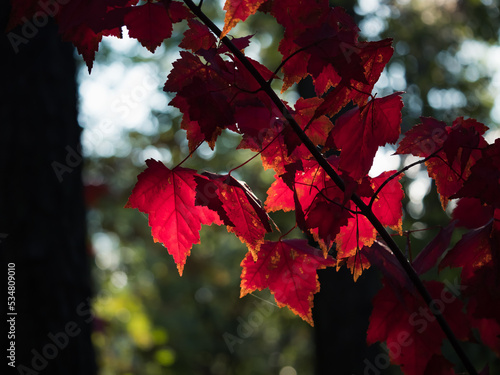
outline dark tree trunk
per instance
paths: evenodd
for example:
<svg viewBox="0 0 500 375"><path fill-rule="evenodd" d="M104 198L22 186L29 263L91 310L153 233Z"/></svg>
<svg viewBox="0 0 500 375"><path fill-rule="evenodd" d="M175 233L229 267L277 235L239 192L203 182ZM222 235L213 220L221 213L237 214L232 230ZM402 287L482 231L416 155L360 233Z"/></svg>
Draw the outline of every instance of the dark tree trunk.
<svg viewBox="0 0 500 375"><path fill-rule="evenodd" d="M385 372L374 367L377 358L385 360L388 356L380 350L380 346L374 345L370 347L366 344L366 333L372 308L371 302L381 285L379 276L373 268L364 271L356 283L346 266L342 266L338 272L333 268L317 271L321 285L320 292L315 295L313 313L316 357L315 370L315 375L378 375ZM306 79L298 85L299 94L303 97L314 97L315 95L311 79ZM388 367L388 363L383 362L383 371ZM351 103L339 115L350 109ZM311 245L315 244L310 237Z"/></svg>
<svg viewBox="0 0 500 375"><path fill-rule="evenodd" d="M378 276L373 269L366 270L355 284L349 270L344 265L338 272L333 268L318 271L321 288L319 293L315 295L313 314L315 325L316 361L316 375L377 375L373 370L375 359L381 352L380 348L376 345L368 347L366 343L366 333L372 308L371 301L381 285ZM385 372L381 370L378 374Z"/></svg>
<svg viewBox="0 0 500 375"><path fill-rule="evenodd" d="M32 374L91 375L96 373L95 357L90 338L93 317L89 307L90 289L89 258L85 243L85 213L81 175L80 137L81 129L77 122L77 93L73 47L61 42L55 24L50 23L30 29L13 29L9 39L4 33L1 39L0 70L2 74L0 100L0 240L2 294L1 308L3 324L15 337L8 338L7 332L2 335L2 341L15 350L15 358L8 358L2 353L1 373ZM4 31L8 12L4 1L0 6L0 25ZM8 295L8 270L15 278L15 294ZM17 37L23 38L20 44L13 43ZM9 366L14 361L16 370Z"/></svg>

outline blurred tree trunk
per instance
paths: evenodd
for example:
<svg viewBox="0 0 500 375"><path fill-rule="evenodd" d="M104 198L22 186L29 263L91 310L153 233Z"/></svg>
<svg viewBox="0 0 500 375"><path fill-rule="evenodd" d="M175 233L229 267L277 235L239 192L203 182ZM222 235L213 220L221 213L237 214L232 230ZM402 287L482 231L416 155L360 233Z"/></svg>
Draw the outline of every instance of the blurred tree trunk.
<svg viewBox="0 0 500 375"><path fill-rule="evenodd" d="M46 25L14 29L10 39L3 33L0 46L1 60L2 88L0 98L0 244L2 263L2 318L5 324L7 313L7 281L8 265L15 264L15 325L6 324L9 329L15 328L15 338L9 341L4 334L1 339L9 346L14 342L16 371L5 363L10 361L3 356L2 375L6 369L18 374L32 374L91 375L96 373L95 357L90 338L93 317L89 307L90 287L89 258L85 244L85 213L81 175L80 137L81 129L77 122L77 90L72 46L61 42L55 25L47 19ZM0 23L5 31L9 2L3 2L0 9ZM22 43L13 48L12 37L24 38Z"/></svg>
<svg viewBox="0 0 500 375"><path fill-rule="evenodd" d="M316 363L316 375L350 375L373 374L369 363L373 364L377 355L382 352L377 345L368 347L366 343L366 332L368 328L369 318L372 308L371 301L381 285L378 274L372 268L364 271L362 275L355 284L352 275L345 265L337 272L333 267L318 272L321 289L319 293L315 295L313 313L315 325Z"/></svg>
<svg viewBox="0 0 500 375"><path fill-rule="evenodd" d="M321 284L321 291L315 295L313 311L315 348L316 359L315 368L315 375L346 375L371 374L370 364L381 351L380 347L375 345L369 347L366 343L366 333L372 308L371 302L381 285L379 276L373 268L364 271L356 283L345 265L337 272L334 267L318 271L319 280ZM313 85L311 79L307 79L298 84L298 90L301 97L311 97L315 96ZM314 246L314 240L310 238L310 244ZM364 371L367 365L369 370ZM343 112L348 110L349 106Z"/></svg>

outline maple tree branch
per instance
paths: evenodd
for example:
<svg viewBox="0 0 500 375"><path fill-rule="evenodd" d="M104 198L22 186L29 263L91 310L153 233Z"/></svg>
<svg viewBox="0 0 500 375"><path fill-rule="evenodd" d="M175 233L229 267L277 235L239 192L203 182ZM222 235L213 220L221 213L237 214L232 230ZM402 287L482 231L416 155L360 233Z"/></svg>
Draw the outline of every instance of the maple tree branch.
<svg viewBox="0 0 500 375"><path fill-rule="evenodd" d="M467 371L472 375L477 375L477 372L459 343L454 333L440 311L433 308L431 308L433 300L420 278L403 253L368 205L367 206L357 194L352 194L351 199L374 227L390 249L407 274L419 293L430 308L435 317ZM241 51L233 44L229 38L225 37L221 39L226 46L248 71L253 77L281 112L293 130L312 155L333 181L344 193L346 189L345 183L329 163L323 156L303 131L274 90L270 88L267 82ZM206 14L197 7L192 0L183 0L190 10L208 27L220 38L221 31Z"/></svg>
<svg viewBox="0 0 500 375"><path fill-rule="evenodd" d="M436 156L436 154L442 150L442 147L427 157L423 159L417 161L409 165L398 171L385 180L376 191L373 195L368 205L371 208L375 200L378 196L378 195L385 186L392 180L401 174L413 167L419 164L425 163L428 160Z"/></svg>
<svg viewBox="0 0 500 375"><path fill-rule="evenodd" d="M281 135L284 130L283 128L270 142L254 155L243 163L236 167L231 169L228 173L229 175L232 171L236 170L245 165L249 162L255 158L260 155Z"/></svg>
<svg viewBox="0 0 500 375"><path fill-rule="evenodd" d="M181 165L192 156L203 143L203 141L202 141L198 143L195 148L191 151L190 152L184 159L173 168L174 169L180 166Z"/></svg>
<svg viewBox="0 0 500 375"><path fill-rule="evenodd" d="M460 174L456 171L455 170L451 164L443 159L441 156L437 155L434 156L436 157L440 160L446 165L447 165L452 172L457 176L457 178L465 182L465 180L462 176L462 174Z"/></svg>
<svg viewBox="0 0 500 375"><path fill-rule="evenodd" d="M295 56L299 53L302 52L311 47L314 46L320 42L318 42L311 45L300 48L299 49L295 51L283 60L274 71L273 74L273 76L277 75L277 74L290 59ZM267 82L272 82L273 77Z"/></svg>
<svg viewBox="0 0 500 375"><path fill-rule="evenodd" d="M370 93L365 92L359 89L358 89L352 85L349 85L349 89L350 88L362 94L371 97L369 98L375 99L376 94L375 96Z"/></svg>
<svg viewBox="0 0 500 375"><path fill-rule="evenodd" d="M356 215L359 214L364 214L360 211L356 211L349 208L348 208L342 204L334 201L326 196L323 192L323 190L325 190L329 188L325 188L321 190L316 186L307 184L302 182L295 182L296 185L300 185L309 186L312 190L312 188L316 189L319 195L320 195L326 200L331 203L336 205L341 208L346 210L351 213ZM312 206L312 202L311 204L308 208L308 211ZM317 195L313 198L313 203L317 196Z"/></svg>

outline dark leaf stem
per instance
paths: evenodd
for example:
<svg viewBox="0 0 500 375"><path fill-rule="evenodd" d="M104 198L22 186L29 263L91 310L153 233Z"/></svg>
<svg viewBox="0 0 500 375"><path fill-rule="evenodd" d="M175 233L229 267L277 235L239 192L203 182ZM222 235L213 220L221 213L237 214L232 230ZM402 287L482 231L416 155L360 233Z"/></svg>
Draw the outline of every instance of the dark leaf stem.
<svg viewBox="0 0 500 375"><path fill-rule="evenodd" d="M362 213L371 223L393 253L426 303L430 308L448 339L470 375L477 375L477 372L460 345L456 337L441 312L431 307L433 299L415 271L409 262L385 228L373 213L370 206L364 203L357 194L352 194L351 199L357 206ZM283 115L291 127L302 142L306 146L318 163L341 190L345 192L345 186L344 182L307 136L295 120L279 97L241 51L234 45L228 37L223 37L222 41L233 54L238 59L254 78L261 87L263 91L267 94ZM221 31L203 11L190 0L184 0L184 2L195 15L215 34L220 38Z"/></svg>
<svg viewBox="0 0 500 375"><path fill-rule="evenodd" d="M430 159L436 156L436 154L442 150L442 148L441 148L436 151L427 157L410 164L398 171L392 175L384 181L373 195L368 205L371 208L378 195L385 186L392 180L401 174L413 167L419 164L423 164L424 163Z"/></svg>

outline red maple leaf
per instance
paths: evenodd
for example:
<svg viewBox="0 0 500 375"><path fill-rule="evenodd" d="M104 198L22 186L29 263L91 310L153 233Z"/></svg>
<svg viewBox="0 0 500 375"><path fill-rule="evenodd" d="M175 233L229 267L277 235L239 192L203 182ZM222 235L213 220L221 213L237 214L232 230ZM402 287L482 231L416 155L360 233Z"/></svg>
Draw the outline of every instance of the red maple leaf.
<svg viewBox="0 0 500 375"><path fill-rule="evenodd" d="M476 299L471 299L468 304L467 308L468 316L469 321L473 327L477 329L481 337L481 341L495 352L497 356L500 356L500 322L498 322L498 319L490 318L482 318L481 316L483 315L482 311L478 310L478 305Z"/></svg>
<svg viewBox="0 0 500 375"><path fill-rule="evenodd" d="M70 41L74 44L77 49L78 53L81 54L88 68L89 75L91 71L93 66L93 62L95 58L95 54L98 49L103 36L102 33L95 33L91 28L83 24L66 31L62 33L62 39L66 41Z"/></svg>
<svg viewBox="0 0 500 375"><path fill-rule="evenodd" d="M458 200L457 204L452 213L453 219L457 220L457 226L462 226L470 229L482 227L490 221L494 213L494 207L487 205L483 205L479 199L475 198L462 198Z"/></svg>
<svg viewBox="0 0 500 375"><path fill-rule="evenodd" d="M333 124L328 117L324 116L315 117L317 107L322 104L323 100L319 98L308 98L310 99L299 98L295 105L294 118L301 127L312 142L316 145L324 146L327 140L329 134L333 126Z"/></svg>
<svg viewBox="0 0 500 375"><path fill-rule="evenodd" d="M354 214L354 216L348 220L347 225L342 227L335 239L337 252L337 259L339 260L352 257L357 256L360 250L365 246L369 247L374 243L377 233L373 226L366 217L360 214ZM354 275L356 279L360 275Z"/></svg>
<svg viewBox="0 0 500 375"><path fill-rule="evenodd" d="M261 245L264 243L264 237L266 233L272 231L267 213L265 212L259 199L255 196L246 183L238 181L229 175L221 175L205 172L203 176L209 179L208 183L203 181L203 178L197 178L198 183L196 188L197 194L196 199L197 203L209 207L217 212L227 226L228 231L235 233L240 240L247 245L250 250L256 257ZM213 201L218 199L218 203Z"/></svg>
<svg viewBox="0 0 500 375"><path fill-rule="evenodd" d="M401 235L402 233L402 201L404 197L404 192L400 181L404 174L399 174L396 178L392 178L389 182L384 185L374 201L372 208L374 214L384 226L387 226L396 231ZM369 180L374 191L377 191L388 179L397 172L396 170L383 172L379 176L369 179Z"/></svg>
<svg viewBox="0 0 500 375"><path fill-rule="evenodd" d="M349 54L356 52L360 57L363 65L366 81L361 82L352 80L331 79L331 74L327 75L327 68L323 72L324 77L320 76L315 81L316 92L320 94L325 91L331 86L336 87L326 94L323 102L316 110L315 117L323 115L334 116L351 101L360 107L365 106L371 95L373 88L386 64L387 64L393 54L392 39L386 39L378 42L363 42L357 43L354 50L346 50L345 53ZM335 85L337 81L339 84Z"/></svg>
<svg viewBox="0 0 500 375"><path fill-rule="evenodd" d="M471 173L471 168L481 156L481 148L485 148L487 144L482 135L487 128L483 125L472 119L465 120L459 116L450 127L444 123L431 118L422 118L422 123L414 127L406 133L397 150L396 154L411 154L422 157L432 157L425 162L430 177L434 179L443 208L446 208L448 202L460 189Z"/></svg>
<svg viewBox="0 0 500 375"><path fill-rule="evenodd" d="M335 198L340 190L331 180L324 171L314 159L304 160L302 170L297 170L294 175L287 183L281 178L277 178L268 190L265 205L267 211L272 212L282 210L286 212L295 209L294 192L290 185L294 185L297 196L304 211L308 210L318 194L326 193L328 197ZM329 158L330 163L334 162L335 158Z"/></svg>
<svg viewBox="0 0 500 375"><path fill-rule="evenodd" d="M454 195L450 198L468 197L479 199L482 203L491 207L500 208L500 139L497 139L493 145L490 145L482 150L482 157L474 164L470 170L470 175L463 185L463 187Z"/></svg>
<svg viewBox="0 0 500 375"><path fill-rule="evenodd" d="M407 274L390 249L385 244L378 241L375 241L373 245L369 247L365 246L361 251L361 253L367 260L372 265L381 271L387 284L392 287L394 292L399 296L400 300L405 300L401 294L402 289L413 293L414 289L415 289Z"/></svg>
<svg viewBox="0 0 500 375"><path fill-rule="evenodd" d="M336 122L331 134L335 144L341 151L339 168L349 173L353 179L358 180L365 176L371 167L378 147L389 143L393 143L397 142L400 132L402 101L399 92L386 97L372 100L365 107L353 109L339 118Z"/></svg>
<svg viewBox="0 0 500 375"><path fill-rule="evenodd" d="M446 123L437 120L433 118L425 117L421 117L422 123L414 126L405 133L404 137L400 142L396 154L411 154L420 157L427 157L439 150L442 146L447 137L446 127L447 127Z"/></svg>
<svg viewBox="0 0 500 375"><path fill-rule="evenodd" d="M195 53L202 49L207 50L214 47L217 42L215 35L211 32L209 28L200 22L191 18L188 22L189 27L184 34L184 38L179 45L179 47L192 50Z"/></svg>
<svg viewBox="0 0 500 375"><path fill-rule="evenodd" d="M494 216L487 225L470 231L463 235L461 239L446 255L439 265L439 269L441 270L447 267L462 267L461 276L461 283L464 289L463 294L469 297L469 302L475 304L475 318L496 319L500 324L500 284L498 280L498 276L500 269L500 234L497 227L494 225L496 220L500 217L500 210L497 209Z"/></svg>
<svg viewBox="0 0 500 375"><path fill-rule="evenodd" d="M224 26L222 31L221 38L225 36L237 23L241 21L245 21L247 17L255 13L258 9L266 0L226 0L224 7L226 14L224 22Z"/></svg>
<svg viewBox="0 0 500 375"><path fill-rule="evenodd" d="M195 76L192 83L184 87L177 95L183 97L186 102L187 108L180 108L184 112L188 112L190 120L198 122L201 131L205 136L205 140L212 140L216 134L220 134L220 130L230 126L235 123L233 112L228 100L228 95L226 83L216 79L209 82Z"/></svg>
<svg viewBox="0 0 500 375"><path fill-rule="evenodd" d="M370 263L366 257L363 249L369 248L376 240L377 232L368 219L362 215L357 213L348 220L347 225L342 227L339 233L335 239L337 253L338 265L343 264L342 259L346 264L356 281L365 269L370 268ZM372 204L372 210L382 224L402 233L402 201L404 194L402 187L399 181L402 175L396 177L398 178L393 178L386 183L378 193ZM390 177L397 171L387 171L374 178L366 177L355 188L360 195L362 199L366 204L370 203L371 197L386 181ZM356 211L356 206L351 202L349 207L352 211Z"/></svg>
<svg viewBox="0 0 500 375"><path fill-rule="evenodd" d="M149 223L154 241L163 243L167 249L168 253L172 255L176 264L180 275L182 276L184 266L193 244L200 243L199 231L202 225L222 224L217 214L205 206L195 206L196 185L194 180L195 176L200 177L194 170L178 167L171 170L158 161L150 159L146 161L148 168L138 176L138 181L131 194L125 207L138 209L149 216Z"/></svg>
<svg viewBox="0 0 500 375"><path fill-rule="evenodd" d="M307 160L303 165L303 170L297 171L291 182L279 177L268 190L268 197L265 203L266 209L270 212L280 210L287 211L299 209L305 213L306 230L311 232L325 254L329 251L332 244L336 242L337 259L344 259L351 264L355 279L359 277L362 267L366 269L369 265L368 261L359 269L355 268L356 264L354 257L358 256L360 262L359 251L365 246L371 246L376 238L377 232L373 226L366 217L360 214L351 214L351 211L356 211L356 206L346 198L344 193L334 184L315 160ZM401 232L402 218L402 206L401 201L404 195L398 176L387 183L379 193L372 206L374 213L380 217L381 223ZM373 179L367 178L358 185L354 182L354 190L357 188L368 197L361 198L368 204L371 196L394 171L388 171ZM334 157L329 159L333 164L337 164L338 159ZM367 184L372 186L363 186Z"/></svg>
<svg viewBox="0 0 500 375"><path fill-rule="evenodd" d="M328 201L325 197L317 195L313 203L309 208L305 217L305 222L315 239L320 245L324 252L326 254L334 242L337 235L341 229L341 227L348 225L348 219L352 218L352 216L342 203L342 194L331 200L331 194L328 195Z"/></svg>
<svg viewBox="0 0 500 375"><path fill-rule="evenodd" d="M379 42L358 42L357 38L359 30L348 14L340 7L330 8L327 1L296 1L291 4L280 1L274 1L271 13L279 23L285 27L285 34L280 43L279 49L283 56L283 66L284 80L282 92L289 88L293 83L297 83L308 75L312 75L316 92L318 96L326 92L331 86L337 89L329 93L324 104L320 106L319 115L327 114L332 116L351 100L361 106L365 104L371 93L373 87L392 54L391 40L387 39Z"/></svg>
<svg viewBox="0 0 500 375"><path fill-rule="evenodd" d="M417 273L420 275L426 272L437 264L438 259L444 254L448 247L450 243L453 232L455 228L455 222L453 221L446 228L441 228L438 234L434 238L434 239L427 244L412 262L412 265Z"/></svg>
<svg viewBox="0 0 500 375"><path fill-rule="evenodd" d="M378 341L386 341L391 363L400 365L405 375L447 374L451 369L451 362L443 368L441 345L445 336L431 312L419 295L413 294L402 287L398 294L384 281L385 285L374 298L373 303L374 308L371 313L369 327L367 333L367 344L373 344ZM438 281L429 281L424 284L435 301L435 307L440 309L442 313L459 339L464 339L468 337L470 332L466 317L462 311L462 302L457 298ZM437 369L447 372L429 372Z"/></svg>
<svg viewBox="0 0 500 375"><path fill-rule="evenodd" d="M361 59L355 46L357 42L358 31L357 28L345 27L341 23L341 18L347 16L342 8L330 8L329 14L320 25L306 30L293 41L300 47L304 49L304 53L309 55L307 67L307 72L314 78L318 78L323 71L325 66L329 65L333 67L338 75L347 81L352 79L362 82L366 82Z"/></svg>
<svg viewBox="0 0 500 375"><path fill-rule="evenodd" d="M292 311L310 324L314 325L312 317L313 298L320 288L316 270L335 265L335 260L331 257L325 258L319 250L308 245L306 240L293 239L291 240L281 240L276 242L266 241L261 247L256 261L249 251L242 262L241 287L241 297L256 290L262 290L268 287L274 296L279 307L286 306Z"/></svg>
<svg viewBox="0 0 500 375"><path fill-rule="evenodd" d="M131 7L129 11L124 18L124 22L129 31L129 36L136 39L145 47L153 53L159 45L166 39L171 38L173 27L173 22L178 22L185 18L189 17L188 11L183 7L181 3L174 1L163 1L154 3L148 0L145 4ZM184 14L182 9L185 9Z"/></svg>

